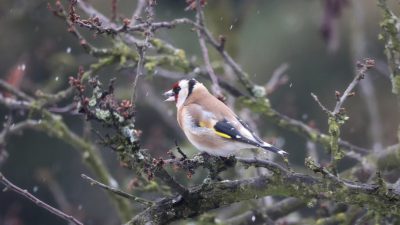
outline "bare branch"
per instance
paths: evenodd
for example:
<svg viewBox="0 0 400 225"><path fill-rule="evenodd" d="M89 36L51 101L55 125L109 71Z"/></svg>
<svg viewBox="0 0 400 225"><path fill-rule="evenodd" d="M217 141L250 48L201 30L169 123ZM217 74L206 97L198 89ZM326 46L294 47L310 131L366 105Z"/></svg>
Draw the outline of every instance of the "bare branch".
<svg viewBox="0 0 400 225"><path fill-rule="evenodd" d="M137 0L137 5L135 10L132 15L131 20L131 24L133 25L135 24L137 20L140 16L145 6L146 2L146 0Z"/></svg>
<svg viewBox="0 0 400 225"><path fill-rule="evenodd" d="M143 43L141 44L137 43L136 48L138 52L139 57L138 59L136 71L136 75L132 86L133 90L131 101L132 103L136 102L136 91L137 93L136 87L140 76L143 75L143 71L144 59L146 51L149 45L149 42L153 35L153 30L152 25L154 18L154 10L153 8L155 4L152 0L148 0L146 5L145 12L147 13L146 18L146 20L145 25L146 23L145 39Z"/></svg>
<svg viewBox="0 0 400 225"><path fill-rule="evenodd" d="M212 87L213 94L221 98L222 94L222 93L218 83L218 80L214 71L211 64L208 51L205 40L203 30L198 29L197 32L198 37L206 69L211 79L213 84ZM197 10L196 17L196 22L202 27L204 27L204 12L203 14L201 3L200 5L200 0L196 0L196 12Z"/></svg>
<svg viewBox="0 0 400 225"><path fill-rule="evenodd" d="M3 129L0 134L0 145L5 145L5 144L7 140L10 135L16 134L26 129L37 129L41 124L41 122L39 121L28 119L12 125Z"/></svg>
<svg viewBox="0 0 400 225"><path fill-rule="evenodd" d="M139 78L143 73L144 57L145 51L143 46L137 46L138 54L139 56L137 65L136 69L136 73L133 84L132 85L132 92L131 101L132 103L136 102L136 94L137 90L136 89Z"/></svg>
<svg viewBox="0 0 400 225"><path fill-rule="evenodd" d="M26 189L22 189L11 182L0 172L0 182L4 184L6 188L11 190L31 201L37 205L38 206L63 219L72 223L79 225L83 225L84 224L72 216L68 215L61 211L51 206L37 198L33 195L29 193Z"/></svg>
<svg viewBox="0 0 400 225"><path fill-rule="evenodd" d="M4 96L0 93L0 104L1 104L11 109L28 109L31 105L31 103L27 101L21 100L17 100L13 98L6 97Z"/></svg>
<svg viewBox="0 0 400 225"><path fill-rule="evenodd" d="M84 174L80 174L82 178L87 180L93 185L99 186L99 187L111 192L115 194L129 199L137 202L144 205L149 206L153 205L154 203L148 200L146 200L142 198L134 196L128 193L122 191L118 189L104 184L98 181L97 181L90 177Z"/></svg>
<svg viewBox="0 0 400 225"><path fill-rule="evenodd" d="M370 59L364 59L363 62L358 62L357 66L359 67L356 75L353 80L349 85L341 96L334 109L332 112L333 115L337 115L340 111L344 102L350 95L350 94L354 88L358 83L365 75L366 71L374 66L374 60Z"/></svg>
<svg viewBox="0 0 400 225"><path fill-rule="evenodd" d="M330 111L320 102L318 97L313 93L311 93L311 95L313 98L318 104L323 111L329 115L330 115Z"/></svg>
<svg viewBox="0 0 400 225"><path fill-rule="evenodd" d="M268 94L271 94L275 89L284 84L287 83L288 79L288 76L284 73L289 69L289 65L288 63L284 63L274 70L270 79L266 85L265 84L265 88Z"/></svg>
<svg viewBox="0 0 400 225"><path fill-rule="evenodd" d="M0 88L4 89L5 91L9 92L17 97L23 99L21 100L31 101L34 99L23 92L17 89L5 81L1 79L0 80Z"/></svg>

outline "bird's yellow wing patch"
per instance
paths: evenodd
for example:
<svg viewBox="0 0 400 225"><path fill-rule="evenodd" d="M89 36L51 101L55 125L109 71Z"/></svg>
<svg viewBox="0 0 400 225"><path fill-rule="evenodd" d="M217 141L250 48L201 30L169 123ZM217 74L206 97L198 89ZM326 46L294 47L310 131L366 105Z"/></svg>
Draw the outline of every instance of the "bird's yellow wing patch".
<svg viewBox="0 0 400 225"><path fill-rule="evenodd" d="M215 133L219 136L224 138L231 139L232 137L227 134L217 131L214 129L213 129Z"/></svg>
<svg viewBox="0 0 400 225"><path fill-rule="evenodd" d="M215 122L211 121L200 121L198 125L201 127L208 128L210 129L217 135L224 138L230 139L233 138L229 135L220 131L218 131L214 128L215 124Z"/></svg>
<svg viewBox="0 0 400 225"><path fill-rule="evenodd" d="M210 128L213 126L211 124L204 121L200 121L199 124L200 127Z"/></svg>

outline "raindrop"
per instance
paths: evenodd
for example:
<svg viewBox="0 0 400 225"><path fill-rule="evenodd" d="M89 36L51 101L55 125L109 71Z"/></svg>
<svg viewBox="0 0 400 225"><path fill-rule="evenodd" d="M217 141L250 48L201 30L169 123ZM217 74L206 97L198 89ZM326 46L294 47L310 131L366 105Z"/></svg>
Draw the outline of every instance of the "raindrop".
<svg viewBox="0 0 400 225"><path fill-rule="evenodd" d="M289 85L290 89L293 85L293 83L290 83Z"/></svg>
<svg viewBox="0 0 400 225"><path fill-rule="evenodd" d="M232 30L233 28L233 24L231 25L230 26L229 30Z"/></svg>
<svg viewBox="0 0 400 225"><path fill-rule="evenodd" d="M308 119L308 114L303 114L302 117L303 121L304 120Z"/></svg>
<svg viewBox="0 0 400 225"><path fill-rule="evenodd" d="M72 51L71 47L69 47L66 49L66 53L69 53L67 54L71 53L71 49Z"/></svg>
<svg viewBox="0 0 400 225"><path fill-rule="evenodd" d="M25 71L26 67L26 65L24 64L22 64L18 66L18 70L20 70Z"/></svg>
<svg viewBox="0 0 400 225"><path fill-rule="evenodd" d="M78 204L78 209L79 211L83 209L81 208L83 208L81 204L79 206Z"/></svg>
<svg viewBox="0 0 400 225"><path fill-rule="evenodd" d="M251 217L252 222L255 222L256 218L254 215Z"/></svg>
<svg viewBox="0 0 400 225"><path fill-rule="evenodd" d="M119 188L117 187L119 186L116 180L112 178L111 178L109 182L110 182L110 186L115 188Z"/></svg>
<svg viewBox="0 0 400 225"><path fill-rule="evenodd" d="M197 67L192 71L196 74L199 74L201 71L199 67Z"/></svg>
<svg viewBox="0 0 400 225"><path fill-rule="evenodd" d="M55 81L58 81L59 80L59 76L56 76L55 79Z"/></svg>
<svg viewBox="0 0 400 225"><path fill-rule="evenodd" d="M33 189L33 193L36 193L38 191L39 187L38 186L34 186Z"/></svg>

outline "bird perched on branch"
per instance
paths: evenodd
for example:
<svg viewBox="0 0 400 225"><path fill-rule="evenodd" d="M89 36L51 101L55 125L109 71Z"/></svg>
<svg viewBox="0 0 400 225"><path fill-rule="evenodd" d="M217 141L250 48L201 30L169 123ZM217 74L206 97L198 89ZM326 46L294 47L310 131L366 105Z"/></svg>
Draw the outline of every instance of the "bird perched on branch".
<svg viewBox="0 0 400 225"><path fill-rule="evenodd" d="M184 79L174 84L172 89L163 94L168 98L164 101L175 101L177 109L177 119L180 126L191 143L201 151L206 152L211 155L224 156L229 156L241 149L260 148L273 152L285 157L288 153L262 140L251 131L249 126L243 121L227 106L211 94L203 84L194 79Z"/></svg>

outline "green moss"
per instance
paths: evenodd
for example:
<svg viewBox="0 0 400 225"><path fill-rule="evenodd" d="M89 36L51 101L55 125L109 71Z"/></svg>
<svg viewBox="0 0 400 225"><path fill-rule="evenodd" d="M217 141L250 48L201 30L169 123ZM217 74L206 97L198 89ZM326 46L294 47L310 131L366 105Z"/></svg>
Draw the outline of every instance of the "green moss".
<svg viewBox="0 0 400 225"><path fill-rule="evenodd" d="M339 213L332 216L331 217L318 219L315 224L317 225L332 224L341 224L345 223L347 219L347 215L344 213Z"/></svg>
<svg viewBox="0 0 400 225"><path fill-rule="evenodd" d="M387 57L390 71L391 75L392 87L392 92L396 94L400 94L400 70L399 66L400 55L399 57L400 49L400 41L398 37L399 32L397 28L397 24L399 23L399 18L391 11L387 5L386 0L379 0L379 5L383 11L383 19L380 25L383 31L384 32L380 35L381 39L385 41L385 53Z"/></svg>
<svg viewBox="0 0 400 225"><path fill-rule="evenodd" d="M264 87L263 86L255 85L254 85L252 89L252 93L253 93L255 97L260 98L262 98L266 96L266 91Z"/></svg>
<svg viewBox="0 0 400 225"><path fill-rule="evenodd" d="M328 131L330 135L330 147L332 158L333 160L337 161L343 158L344 154L343 151L340 150L339 146L340 128L341 122L338 122L337 117L333 116L330 116L328 119Z"/></svg>
<svg viewBox="0 0 400 225"><path fill-rule="evenodd" d="M248 108L253 111L255 112L267 114L271 115L271 106L269 100L266 98L257 98L239 97L238 100L240 106Z"/></svg>
<svg viewBox="0 0 400 225"><path fill-rule="evenodd" d="M392 92L396 94L400 94L400 74L397 74L393 76L392 79L393 88Z"/></svg>

